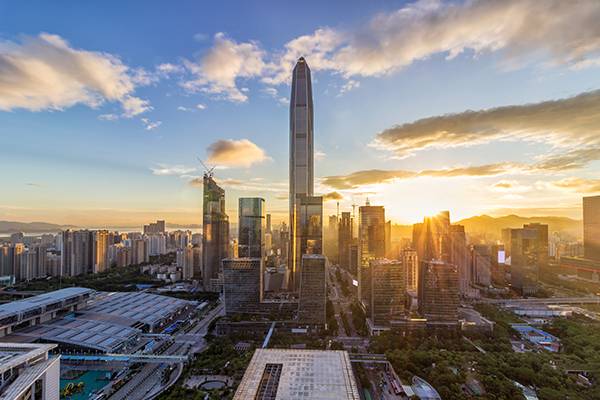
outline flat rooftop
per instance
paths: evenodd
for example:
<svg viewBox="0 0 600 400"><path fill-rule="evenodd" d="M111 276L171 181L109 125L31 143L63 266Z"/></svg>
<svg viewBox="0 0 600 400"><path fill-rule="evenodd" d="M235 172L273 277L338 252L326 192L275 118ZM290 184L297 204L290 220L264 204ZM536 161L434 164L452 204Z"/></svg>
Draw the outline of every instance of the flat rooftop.
<svg viewBox="0 0 600 400"><path fill-rule="evenodd" d="M78 318L63 318L45 324L37 325L18 332L19 336L25 336L37 340L41 339L45 341L94 349L103 352L111 353L116 352L122 348L127 342L132 341L139 337L142 331L104 321L95 321Z"/></svg>
<svg viewBox="0 0 600 400"><path fill-rule="evenodd" d="M134 323L139 322L153 326L159 322L170 317L179 310L187 306L194 306L193 302L170 297L141 292L104 292L99 294L94 302L84 310L85 313L98 314L103 314L113 317L117 320L124 321L128 320Z"/></svg>
<svg viewBox="0 0 600 400"><path fill-rule="evenodd" d="M347 351L341 351L270 349L257 349L254 354L235 395L234 400L250 399L265 400L274 400L281 399L292 400L296 399L333 400L359 400L360 397L353 373L351 364Z"/></svg>
<svg viewBox="0 0 600 400"><path fill-rule="evenodd" d="M28 311L37 309L41 307L84 295L90 295L94 293L94 290L86 288L76 287L70 287L62 289L11 302L0 305L0 319Z"/></svg>

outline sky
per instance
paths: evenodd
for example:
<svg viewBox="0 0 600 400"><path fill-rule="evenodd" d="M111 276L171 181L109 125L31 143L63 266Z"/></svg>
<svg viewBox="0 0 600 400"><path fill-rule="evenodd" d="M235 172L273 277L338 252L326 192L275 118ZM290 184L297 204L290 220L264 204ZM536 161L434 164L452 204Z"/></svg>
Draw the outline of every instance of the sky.
<svg viewBox="0 0 600 400"><path fill-rule="evenodd" d="M288 116L291 70L297 57L304 56L312 70L315 111L315 192L325 196L325 215L352 208L352 204L385 205L387 217L397 223L412 223L441 210L450 210L453 220L483 214L558 215L581 219L581 197L600 193L600 2L593 0L551 0L389 1L217 2L185 1L19 2L0 0L0 212L0 220L38 221L94 227L139 225L160 218L176 224L201 224L202 217L201 160L215 169L215 177L226 190L226 206L231 219L237 217L237 198L263 196L275 223L287 215L289 133Z"/></svg>

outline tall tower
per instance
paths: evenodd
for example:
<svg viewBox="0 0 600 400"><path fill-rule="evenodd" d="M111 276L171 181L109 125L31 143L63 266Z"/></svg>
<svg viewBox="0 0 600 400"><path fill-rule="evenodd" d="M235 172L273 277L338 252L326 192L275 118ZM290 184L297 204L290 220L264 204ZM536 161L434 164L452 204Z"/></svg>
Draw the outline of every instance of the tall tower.
<svg viewBox="0 0 600 400"><path fill-rule="evenodd" d="M229 222L227 214L225 212L225 191L217 185L210 173L205 173L203 180L203 229L202 252L203 259L202 266L202 278L205 291L218 291L218 283L215 285L216 280L218 282L219 275L222 271L222 260L228 257L229 243Z"/></svg>
<svg viewBox="0 0 600 400"><path fill-rule="evenodd" d="M298 236L299 233L306 231L305 227L299 226L301 222L298 214L300 199L304 199L303 202L311 203L310 199L313 195L314 177L314 169L313 118L313 106L311 76L310 70L304 58L300 57L293 71L290 104L290 158L289 177L290 247L288 265L294 285L291 287L297 287L301 262L301 255L298 251L301 240Z"/></svg>

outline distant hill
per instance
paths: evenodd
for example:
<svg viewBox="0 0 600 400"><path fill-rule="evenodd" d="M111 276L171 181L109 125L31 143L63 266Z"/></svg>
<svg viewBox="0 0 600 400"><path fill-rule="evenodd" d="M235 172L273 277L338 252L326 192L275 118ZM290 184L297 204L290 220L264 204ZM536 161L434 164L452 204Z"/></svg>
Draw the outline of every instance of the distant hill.
<svg viewBox="0 0 600 400"><path fill-rule="evenodd" d="M4 234L8 234L17 232L32 233L55 232L65 229L74 227L67 225L59 225L50 223L42 222L34 222L28 223L9 221L0 221L0 233Z"/></svg>
<svg viewBox="0 0 600 400"><path fill-rule="evenodd" d="M582 221L564 217L547 216L535 217L523 217L516 215L510 215L498 217L494 217L487 215L481 215L468 218L458 221L453 221L454 224L464 225L468 235L483 237L490 240L500 239L502 229L507 228L520 228L525 224L538 222L549 226L549 233L556 232L560 232L576 238L581 238L582 234ZM395 223L392 227L392 237L397 238L401 237L408 238L412 238L412 225L397 225Z"/></svg>

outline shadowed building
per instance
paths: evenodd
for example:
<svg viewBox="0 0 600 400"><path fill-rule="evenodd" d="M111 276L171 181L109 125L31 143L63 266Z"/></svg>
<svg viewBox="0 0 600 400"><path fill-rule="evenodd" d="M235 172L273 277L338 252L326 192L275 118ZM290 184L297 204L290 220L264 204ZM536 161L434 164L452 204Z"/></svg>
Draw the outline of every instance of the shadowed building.
<svg viewBox="0 0 600 400"><path fill-rule="evenodd" d="M293 220L291 225L295 227L295 231L292 236L291 245L291 264L294 268L291 278L292 282L291 288L295 291L299 289L302 264L302 256L306 254L322 254L322 197L318 196L310 196L298 195L295 207L295 211L292 216Z"/></svg>
<svg viewBox="0 0 600 400"><path fill-rule="evenodd" d="M300 323L315 324L326 324L326 300L327 296L326 273L326 259L323 255L315 254L304 254L302 257L302 267L301 271L299 305L298 318Z"/></svg>
<svg viewBox="0 0 600 400"><path fill-rule="evenodd" d="M406 293L406 280L403 266L401 261L395 260L378 259L370 261L371 287L371 304L369 317L374 325L379 326L384 326L388 325L393 321L402 319L405 315Z"/></svg>
<svg viewBox="0 0 600 400"><path fill-rule="evenodd" d="M459 275L458 268L454 265L446 263L442 261L424 261L420 262L418 293L418 302L420 314L430 322L443 322L456 323L458 320L458 308L460 304L459 281Z"/></svg>
<svg viewBox="0 0 600 400"><path fill-rule="evenodd" d="M338 264L342 267L348 269L350 268L350 246L352 242L352 236L353 234L351 212L342 212L341 215L338 226Z"/></svg>
<svg viewBox="0 0 600 400"><path fill-rule="evenodd" d="M548 226L540 224L529 224L519 229L511 229L510 233L511 281L512 287L524 295L530 295L535 293L538 288L539 274L540 267L546 265L548 256Z"/></svg>
<svg viewBox="0 0 600 400"><path fill-rule="evenodd" d="M369 264L370 260L385 257L385 211L383 206L371 206L367 201L366 205L359 207L359 233L358 237L359 243L359 264L358 268L359 296L360 300L367 309L371 303L370 293L371 285L369 269Z"/></svg>
<svg viewBox="0 0 600 400"><path fill-rule="evenodd" d="M205 174L203 181L203 227L202 250L203 261L202 262L202 278L204 290L209 291L217 291L219 274L221 271L221 264L222 260L228 257L229 241L229 222L227 214L225 212L225 193L223 189L218 186L210 174Z"/></svg>
<svg viewBox="0 0 600 400"><path fill-rule="evenodd" d="M259 258L239 258L235 259L223 259L223 294L226 314L230 315L235 314L254 313L259 311L259 305L262 299L263 287L262 260Z"/></svg>
<svg viewBox="0 0 600 400"><path fill-rule="evenodd" d="M600 196L583 197L583 214L584 236L584 258L600 262Z"/></svg>

